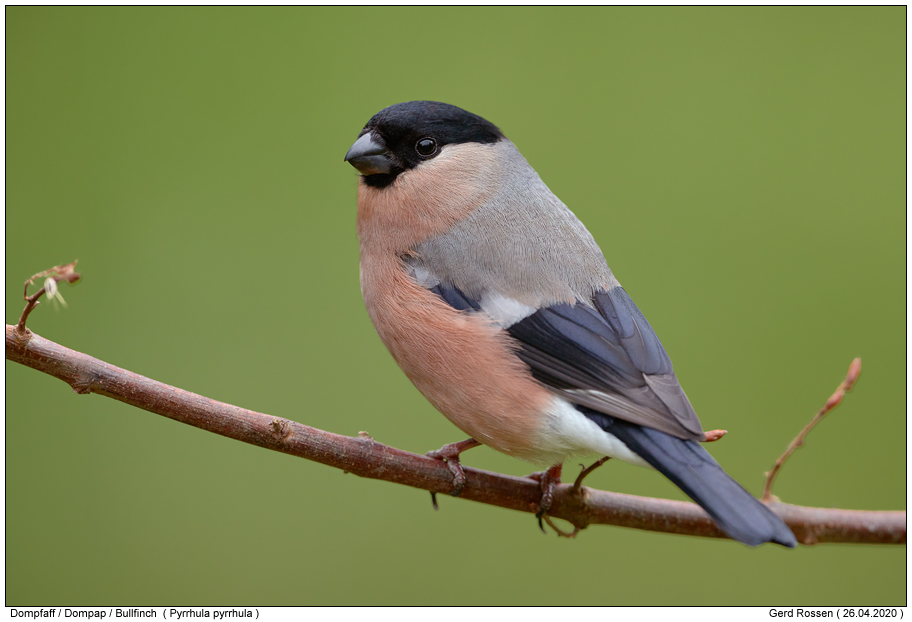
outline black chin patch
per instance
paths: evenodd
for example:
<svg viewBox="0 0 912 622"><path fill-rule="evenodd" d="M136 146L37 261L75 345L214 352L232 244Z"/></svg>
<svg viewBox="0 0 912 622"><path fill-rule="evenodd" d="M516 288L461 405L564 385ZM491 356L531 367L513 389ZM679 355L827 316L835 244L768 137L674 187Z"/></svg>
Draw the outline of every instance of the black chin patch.
<svg viewBox="0 0 912 622"><path fill-rule="evenodd" d="M390 174L377 174L362 176L362 179L365 185L376 188L384 188L392 184L403 170L399 168L394 168Z"/></svg>

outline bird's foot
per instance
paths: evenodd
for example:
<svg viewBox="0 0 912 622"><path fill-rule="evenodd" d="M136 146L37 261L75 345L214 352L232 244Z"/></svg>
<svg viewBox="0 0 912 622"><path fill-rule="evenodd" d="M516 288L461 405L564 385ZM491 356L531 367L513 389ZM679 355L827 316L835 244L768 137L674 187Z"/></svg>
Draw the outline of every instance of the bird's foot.
<svg viewBox="0 0 912 622"><path fill-rule="evenodd" d="M536 514L539 526L543 533L546 533L542 522L552 505L554 492L556 485L560 483L562 464L558 464L551 467L543 472L537 472L529 475L528 477L540 483L542 494L539 504L539 508Z"/></svg>
<svg viewBox="0 0 912 622"><path fill-rule="evenodd" d="M453 482L454 488L450 495L455 497L460 494L466 482L466 476L460 464L459 455L465 451L482 444L475 440L471 438L459 442L448 444L437 450L428 452L426 456L444 461L453 475ZM439 509L436 499L436 493L431 491L432 503L435 510Z"/></svg>
<svg viewBox="0 0 912 622"><path fill-rule="evenodd" d="M580 465L583 469L575 481L572 488L571 493L575 495L579 494L583 480L593 471L612 458L610 456L606 456L598 460L588 467L581 464Z"/></svg>

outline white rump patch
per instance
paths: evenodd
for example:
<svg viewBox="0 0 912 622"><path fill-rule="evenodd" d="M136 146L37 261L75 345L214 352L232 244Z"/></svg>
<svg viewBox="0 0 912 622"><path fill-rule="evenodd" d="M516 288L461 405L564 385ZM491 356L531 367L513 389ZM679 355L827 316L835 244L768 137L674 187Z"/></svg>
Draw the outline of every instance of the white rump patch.
<svg viewBox="0 0 912 622"><path fill-rule="evenodd" d="M502 295L497 292L489 292L484 295L479 303L481 308L503 329L507 328L536 312L537 309Z"/></svg>
<svg viewBox="0 0 912 622"><path fill-rule="evenodd" d="M546 413L547 421L538 444L544 462L555 464L571 456L595 455L612 457L636 465L652 468L646 461L632 451L617 437L605 431L575 408L571 403L555 395Z"/></svg>

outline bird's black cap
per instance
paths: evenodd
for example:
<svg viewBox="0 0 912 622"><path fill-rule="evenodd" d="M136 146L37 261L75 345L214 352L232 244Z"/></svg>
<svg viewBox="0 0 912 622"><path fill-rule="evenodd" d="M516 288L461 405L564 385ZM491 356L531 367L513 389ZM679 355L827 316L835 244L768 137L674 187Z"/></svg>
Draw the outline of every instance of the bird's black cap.
<svg viewBox="0 0 912 622"><path fill-rule="evenodd" d="M371 118L359 135L359 139L346 156L347 160L364 174L364 183L376 187L384 187L393 183L398 175L437 155L445 145L464 143L492 144L505 137L496 126L479 116L453 105L430 101L413 101L392 105L382 110ZM367 133L371 135L368 139L362 139Z"/></svg>

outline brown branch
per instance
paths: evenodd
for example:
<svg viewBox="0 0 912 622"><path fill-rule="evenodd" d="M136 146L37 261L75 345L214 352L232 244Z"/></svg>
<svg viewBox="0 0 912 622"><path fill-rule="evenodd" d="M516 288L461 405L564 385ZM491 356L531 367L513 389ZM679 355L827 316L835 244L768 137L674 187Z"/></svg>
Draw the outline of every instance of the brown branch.
<svg viewBox="0 0 912 622"><path fill-rule="evenodd" d="M364 477L392 482L434 492L449 493L453 486L453 474L442 461L380 444L365 434L354 438L326 432L295 422L212 400L144 377L51 342L27 330L20 333L15 326L6 325L6 358L63 380L78 393L97 393L196 427L251 444L312 460ZM581 530L591 524L606 524L667 533L720 538L725 537L701 508L691 503L633 496L584 488L574 495L570 483L557 486L548 515L565 520ZM904 511L865 511L813 508L774 503L769 506L782 517L804 545L827 542L901 544L906 542L906 515ZM540 484L533 480L466 468L467 481L459 497L523 512L536 512L541 494Z"/></svg>
<svg viewBox="0 0 912 622"><path fill-rule="evenodd" d="M765 502L777 500L772 494L772 486L776 476L786 461L795 450L803 445L807 435L823 418L827 414L840 404L846 393L852 389L861 372L861 359L857 358L851 363L845 379L813 418L789 445L784 453L778 458L773 467L767 474L761 498Z"/></svg>

